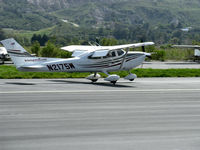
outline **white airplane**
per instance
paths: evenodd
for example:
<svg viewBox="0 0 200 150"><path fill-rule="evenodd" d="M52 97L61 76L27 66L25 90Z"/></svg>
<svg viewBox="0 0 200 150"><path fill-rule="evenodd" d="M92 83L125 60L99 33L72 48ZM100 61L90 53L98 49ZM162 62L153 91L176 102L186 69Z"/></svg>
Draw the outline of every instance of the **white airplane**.
<svg viewBox="0 0 200 150"><path fill-rule="evenodd" d="M200 46L198 45L174 45L171 47L184 48L193 48L194 50L194 55L195 59L199 61L200 59Z"/></svg>
<svg viewBox="0 0 200 150"><path fill-rule="evenodd" d="M2 63L3 64L4 64L4 60L9 58L8 54L5 48L4 47L0 47L0 59Z"/></svg>
<svg viewBox="0 0 200 150"><path fill-rule="evenodd" d="M111 75L107 72L125 70L129 71L129 75L124 78L133 81L137 76L134 74L130 73L130 70L142 64L146 56L150 56L150 53L142 52L129 52L129 48L142 47L155 44L152 42L148 42L132 44L121 45L115 46L89 46L73 45L60 48L67 51L73 52L72 57L74 58L61 59L63 58L53 58L35 57L30 54L20 45L12 38L8 39L1 41L1 42L7 50L9 54L17 69L21 71L36 72L90 72L94 73L90 75L86 78L95 83L100 77L99 72L104 72L108 77L104 79L114 84L121 78L117 75Z"/></svg>

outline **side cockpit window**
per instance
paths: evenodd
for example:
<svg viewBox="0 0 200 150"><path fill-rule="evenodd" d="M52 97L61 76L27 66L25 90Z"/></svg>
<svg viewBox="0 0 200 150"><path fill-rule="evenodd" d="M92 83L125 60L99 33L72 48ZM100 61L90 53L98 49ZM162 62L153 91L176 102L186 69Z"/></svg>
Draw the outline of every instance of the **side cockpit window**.
<svg viewBox="0 0 200 150"><path fill-rule="evenodd" d="M116 55L115 51L111 51L111 56L113 57L117 56Z"/></svg>
<svg viewBox="0 0 200 150"><path fill-rule="evenodd" d="M109 58L120 56L124 54L124 51L120 49L121 50L112 50L108 52L106 56L100 57L92 57L93 54L92 53L89 57L88 55L88 59L100 59L104 58L102 59Z"/></svg>
<svg viewBox="0 0 200 150"><path fill-rule="evenodd" d="M118 57L119 56L120 56L124 54L124 51L122 50L117 50Z"/></svg>

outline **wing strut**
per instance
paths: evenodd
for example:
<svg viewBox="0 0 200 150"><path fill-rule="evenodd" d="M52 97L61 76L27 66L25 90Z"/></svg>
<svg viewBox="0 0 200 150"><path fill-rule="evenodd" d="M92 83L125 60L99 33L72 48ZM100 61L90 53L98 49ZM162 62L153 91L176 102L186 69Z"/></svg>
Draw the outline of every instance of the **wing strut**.
<svg viewBox="0 0 200 150"><path fill-rule="evenodd" d="M123 65L125 61L126 55L127 57L128 51L131 49L127 48L126 51L125 55L124 56L121 64L119 69L122 69Z"/></svg>

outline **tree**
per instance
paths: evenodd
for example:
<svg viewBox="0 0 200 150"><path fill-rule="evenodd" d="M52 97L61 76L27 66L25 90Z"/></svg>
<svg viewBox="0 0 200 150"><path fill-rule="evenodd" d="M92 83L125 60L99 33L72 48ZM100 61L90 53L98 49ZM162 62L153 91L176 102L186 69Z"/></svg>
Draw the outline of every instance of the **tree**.
<svg viewBox="0 0 200 150"><path fill-rule="evenodd" d="M49 39L49 37L45 34L44 34L41 39L40 44L41 46L45 46L45 44Z"/></svg>
<svg viewBox="0 0 200 150"><path fill-rule="evenodd" d="M38 35L34 34L31 39L31 43L35 43L33 42L38 41L37 36Z"/></svg>
<svg viewBox="0 0 200 150"><path fill-rule="evenodd" d="M31 43L34 43L35 41L38 41L39 43L41 43L41 39L42 39L41 35L37 35L35 34L32 36L32 38L31 38ZM41 44L40 45L41 45Z"/></svg>
<svg viewBox="0 0 200 150"><path fill-rule="evenodd" d="M35 53L37 57L38 56L40 51L40 43L37 41L35 41L32 46L31 49L31 51L34 55Z"/></svg>
<svg viewBox="0 0 200 150"><path fill-rule="evenodd" d="M4 40L6 38L5 35L4 31L0 28L0 40Z"/></svg>
<svg viewBox="0 0 200 150"><path fill-rule="evenodd" d="M71 52L64 51L60 51L60 56L58 57L65 58L70 58L72 54Z"/></svg>
<svg viewBox="0 0 200 150"><path fill-rule="evenodd" d="M31 43L35 43L33 42L38 41L40 44L40 46L45 46L45 44L49 39L49 38L45 33L42 37L39 33L38 35L34 34L31 39Z"/></svg>
<svg viewBox="0 0 200 150"><path fill-rule="evenodd" d="M104 46L108 46L117 45L118 43L118 41L116 39L112 38L104 38L100 40L100 45Z"/></svg>
<svg viewBox="0 0 200 150"><path fill-rule="evenodd" d="M55 46L55 45L50 42L51 41L48 41L45 47L42 49L41 54L42 57L58 57L59 52L58 51L58 50Z"/></svg>

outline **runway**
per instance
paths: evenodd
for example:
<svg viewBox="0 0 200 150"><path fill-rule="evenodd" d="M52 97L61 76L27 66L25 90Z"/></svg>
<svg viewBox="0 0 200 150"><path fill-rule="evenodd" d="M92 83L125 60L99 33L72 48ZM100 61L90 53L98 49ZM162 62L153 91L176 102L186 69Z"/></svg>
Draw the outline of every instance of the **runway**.
<svg viewBox="0 0 200 150"><path fill-rule="evenodd" d="M138 68L145 68L160 69L179 69L188 68L193 69L191 68L196 69L200 69L200 65L199 62L189 62L177 61L179 62L171 61L167 61L163 62L157 61L152 61L148 62L144 62L142 66L141 64Z"/></svg>
<svg viewBox="0 0 200 150"><path fill-rule="evenodd" d="M137 78L134 83L122 79L114 86L100 78L99 82L92 84L84 79L19 79L15 80L11 79L0 80L0 150L45 150L43 149L53 150L134 150L199 150L200 144L200 78Z"/></svg>

